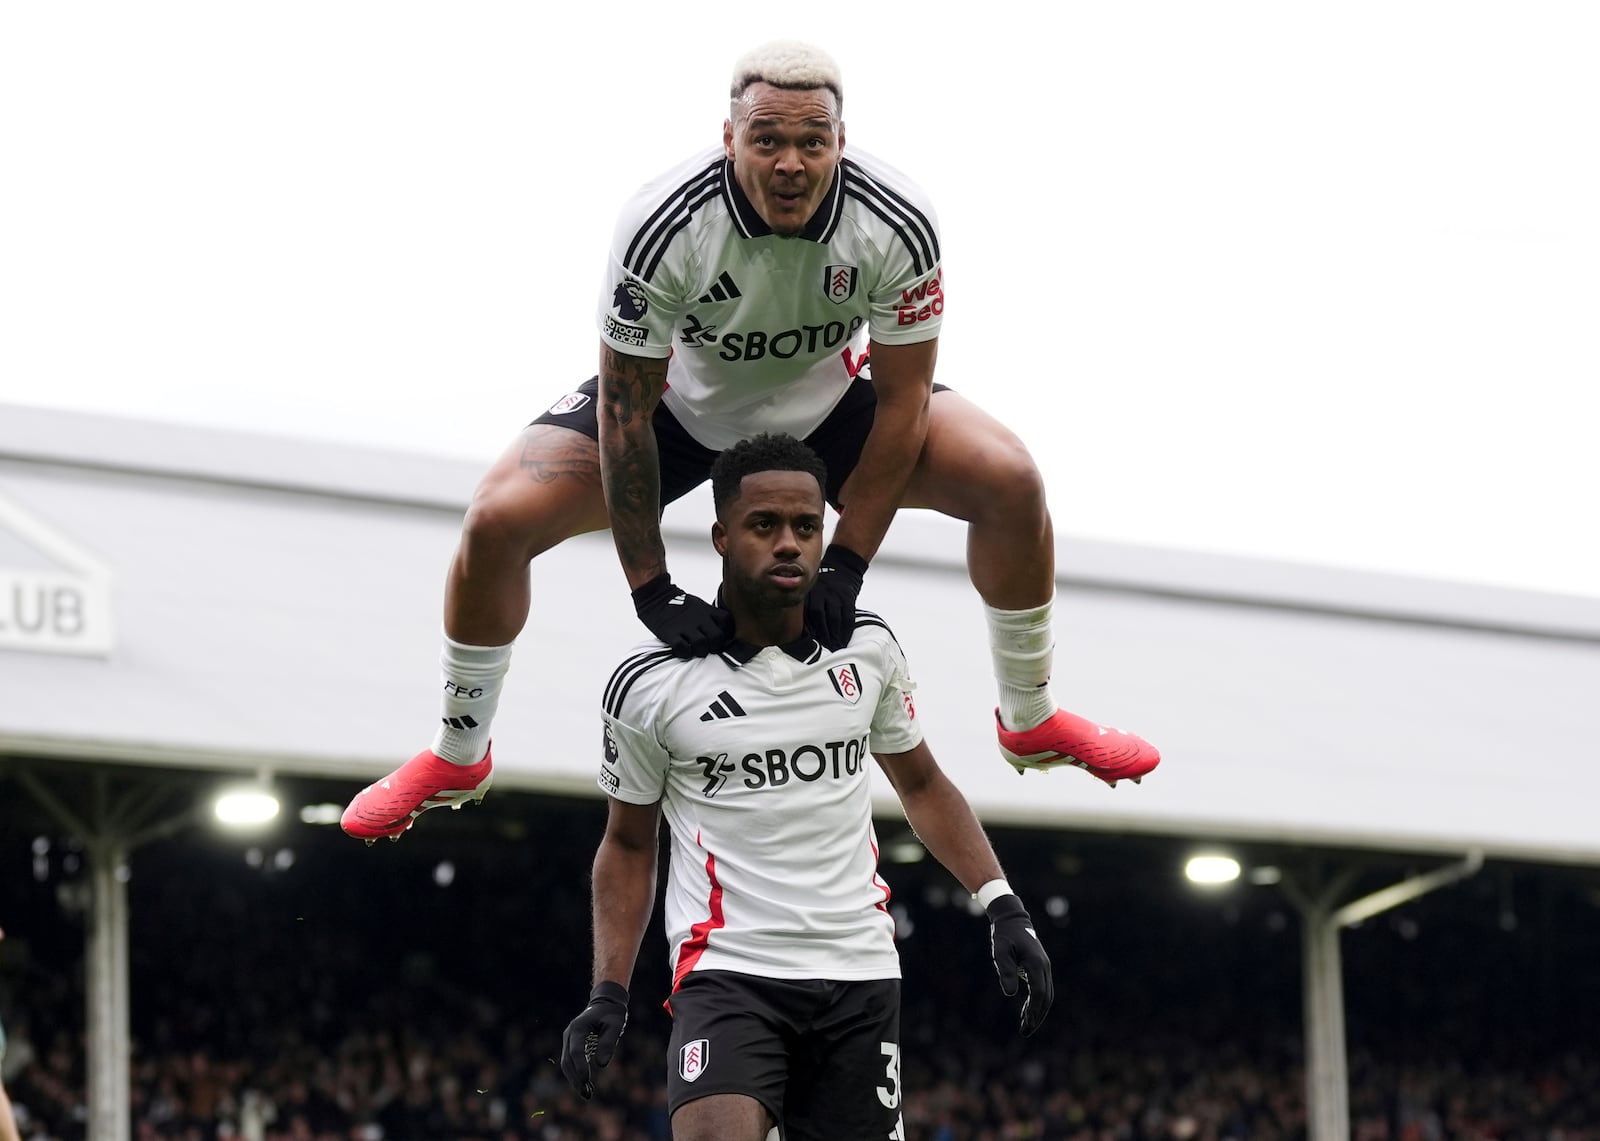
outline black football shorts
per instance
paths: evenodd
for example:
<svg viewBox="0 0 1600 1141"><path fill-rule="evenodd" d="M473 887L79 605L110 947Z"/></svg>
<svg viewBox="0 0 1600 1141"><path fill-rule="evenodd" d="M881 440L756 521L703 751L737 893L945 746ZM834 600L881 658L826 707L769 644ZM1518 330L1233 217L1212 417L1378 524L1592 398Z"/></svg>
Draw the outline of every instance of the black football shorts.
<svg viewBox="0 0 1600 1141"><path fill-rule="evenodd" d="M868 368L864 368L829 415L804 441L819 456L827 469L826 497L837 510L841 488L855 466L874 419L876 399ZM661 492L663 509L707 480L717 453L695 441L664 403L658 403L653 418L661 469ZM563 397L531 423L567 427L598 440L598 377L593 377ZM945 385L934 384L934 392L947 390Z"/></svg>
<svg viewBox="0 0 1600 1141"><path fill-rule="evenodd" d="M881 1141L902 1136L899 1027L900 983L898 979L863 981L783 980L726 971L694 971L687 975L670 999L673 1022L668 1058L668 1103L672 1112L692 1100L715 1094L742 1094L760 1101L779 1124L782 1141Z"/></svg>

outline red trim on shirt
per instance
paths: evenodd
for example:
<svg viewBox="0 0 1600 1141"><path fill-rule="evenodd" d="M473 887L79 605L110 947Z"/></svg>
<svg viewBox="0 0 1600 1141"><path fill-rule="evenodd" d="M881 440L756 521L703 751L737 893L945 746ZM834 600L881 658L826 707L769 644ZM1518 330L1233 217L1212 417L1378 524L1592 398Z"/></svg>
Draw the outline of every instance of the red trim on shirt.
<svg viewBox="0 0 1600 1141"><path fill-rule="evenodd" d="M673 978L673 992L677 989L682 980L695 966L707 948L711 932L726 926L722 906L723 889L717 878L715 856L708 852L706 858L706 869L710 885L707 918L692 925L689 936L680 947ZM701 844L701 836L697 832L696 843Z"/></svg>
<svg viewBox="0 0 1600 1141"><path fill-rule="evenodd" d="M889 885L879 877L877 870L879 859L879 848L874 840L868 840L873 856L873 871L872 880L874 885L882 891L883 899L875 905L880 911L888 913L887 905L892 895Z"/></svg>

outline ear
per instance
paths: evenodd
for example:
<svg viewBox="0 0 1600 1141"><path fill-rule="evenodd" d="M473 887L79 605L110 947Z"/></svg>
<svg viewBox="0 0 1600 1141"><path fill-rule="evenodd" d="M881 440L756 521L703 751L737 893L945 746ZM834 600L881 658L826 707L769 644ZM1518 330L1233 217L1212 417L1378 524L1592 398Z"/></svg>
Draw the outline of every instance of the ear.
<svg viewBox="0 0 1600 1141"><path fill-rule="evenodd" d="M734 124L730 118L724 121L724 130L723 139L726 157L731 161L735 158L734 141Z"/></svg>
<svg viewBox="0 0 1600 1141"><path fill-rule="evenodd" d="M845 124L841 118L838 129L838 141L837 145L839 153L843 153L846 141Z"/></svg>
<svg viewBox="0 0 1600 1141"><path fill-rule="evenodd" d="M719 556L726 557L728 544L727 530L719 520L713 523L711 532L713 545Z"/></svg>

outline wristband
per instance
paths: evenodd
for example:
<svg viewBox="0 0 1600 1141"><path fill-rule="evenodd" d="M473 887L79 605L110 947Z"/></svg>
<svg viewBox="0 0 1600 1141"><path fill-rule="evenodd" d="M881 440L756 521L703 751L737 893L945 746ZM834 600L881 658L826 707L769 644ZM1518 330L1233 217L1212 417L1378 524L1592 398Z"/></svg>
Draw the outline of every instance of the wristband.
<svg viewBox="0 0 1600 1141"><path fill-rule="evenodd" d="M1005 879L998 878L988 881L979 888L974 897L982 908L986 910L996 899L1002 896L1015 893Z"/></svg>

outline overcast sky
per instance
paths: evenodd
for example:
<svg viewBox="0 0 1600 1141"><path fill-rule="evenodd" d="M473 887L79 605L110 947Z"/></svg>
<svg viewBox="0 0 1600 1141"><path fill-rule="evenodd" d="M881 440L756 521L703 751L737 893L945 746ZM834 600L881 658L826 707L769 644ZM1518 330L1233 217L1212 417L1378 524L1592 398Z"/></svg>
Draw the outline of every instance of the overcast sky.
<svg viewBox="0 0 1600 1141"><path fill-rule="evenodd" d="M595 370L594 306L616 208L633 187L720 136L730 62L751 44L801 30L833 51L845 69L848 141L895 164L929 189L941 217L948 296L938 375L1015 427L1040 461L1061 533L1600 595L1600 130L1600 5L1585 3L1156 3L983 5L816 3L795 7L741 3L557 5L371 2L36 4L0 0L0 399L490 459L521 425Z"/></svg>

